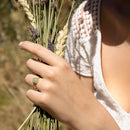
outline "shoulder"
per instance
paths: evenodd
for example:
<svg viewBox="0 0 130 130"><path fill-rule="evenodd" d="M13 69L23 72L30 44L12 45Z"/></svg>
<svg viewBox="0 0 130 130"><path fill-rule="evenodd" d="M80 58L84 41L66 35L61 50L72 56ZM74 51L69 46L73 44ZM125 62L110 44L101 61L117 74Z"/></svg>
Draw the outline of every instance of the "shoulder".
<svg viewBox="0 0 130 130"><path fill-rule="evenodd" d="M71 23L71 27L73 31L75 38L80 40L81 39L83 40L85 37L85 40L90 38L95 31L97 30L99 26L98 21L98 17L100 0L86 0L80 4L78 8L74 11L74 13L72 17Z"/></svg>

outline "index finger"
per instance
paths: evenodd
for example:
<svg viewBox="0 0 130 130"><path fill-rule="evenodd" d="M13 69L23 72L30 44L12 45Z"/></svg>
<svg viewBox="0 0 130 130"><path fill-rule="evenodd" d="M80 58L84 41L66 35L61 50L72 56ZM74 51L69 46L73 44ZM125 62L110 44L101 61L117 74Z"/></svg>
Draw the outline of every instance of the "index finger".
<svg viewBox="0 0 130 130"><path fill-rule="evenodd" d="M25 42L21 42L19 45L20 48L26 51L31 53L39 58L44 62L50 65L55 66L53 65L58 65L59 61L60 63L61 58L49 50L42 46L38 44L33 43L28 41L23 41Z"/></svg>

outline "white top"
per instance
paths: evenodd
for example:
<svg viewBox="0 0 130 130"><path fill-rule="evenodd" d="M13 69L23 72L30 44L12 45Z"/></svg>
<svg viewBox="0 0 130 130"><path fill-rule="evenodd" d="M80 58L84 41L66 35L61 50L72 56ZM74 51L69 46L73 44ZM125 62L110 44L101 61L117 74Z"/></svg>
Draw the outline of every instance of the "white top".
<svg viewBox="0 0 130 130"><path fill-rule="evenodd" d="M121 130L130 130L130 113L128 113L123 109L120 106L116 101L111 95L107 89L104 81L102 72L101 63L101 41L100 20L100 6L101 0L85 0L75 11L72 17L69 34L68 35L67 44L65 54L65 58L68 63L72 66L72 69L81 75L89 77L93 77L94 87L96 90L94 94L97 99L107 110L112 116L117 123Z"/></svg>

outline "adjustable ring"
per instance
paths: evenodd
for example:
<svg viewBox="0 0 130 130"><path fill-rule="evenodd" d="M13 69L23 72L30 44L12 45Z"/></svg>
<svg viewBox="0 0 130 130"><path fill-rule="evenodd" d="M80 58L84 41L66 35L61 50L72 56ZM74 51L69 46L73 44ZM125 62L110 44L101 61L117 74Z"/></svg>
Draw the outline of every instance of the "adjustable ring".
<svg viewBox="0 0 130 130"><path fill-rule="evenodd" d="M36 84L37 86L39 79L40 78L36 78L36 77L32 79L33 84L34 86L33 85L34 89L38 89L37 88Z"/></svg>

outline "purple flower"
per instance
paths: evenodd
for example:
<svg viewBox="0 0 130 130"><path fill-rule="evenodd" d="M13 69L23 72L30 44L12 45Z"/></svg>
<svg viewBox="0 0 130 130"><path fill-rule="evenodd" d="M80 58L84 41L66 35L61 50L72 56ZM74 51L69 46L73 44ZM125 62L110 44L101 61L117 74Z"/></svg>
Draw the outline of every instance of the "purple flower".
<svg viewBox="0 0 130 130"><path fill-rule="evenodd" d="M48 2L48 0L40 0L40 5L44 5L43 4ZM39 7L39 0L33 0L34 4L34 5L38 5Z"/></svg>
<svg viewBox="0 0 130 130"><path fill-rule="evenodd" d="M29 29L32 39L35 40L40 36L37 28L36 29L31 26L30 25Z"/></svg>
<svg viewBox="0 0 130 130"><path fill-rule="evenodd" d="M48 49L52 51L53 53L54 51L54 45L48 38Z"/></svg>
<svg viewBox="0 0 130 130"><path fill-rule="evenodd" d="M52 2L51 4L51 8L55 8L56 10L57 6L56 4Z"/></svg>

